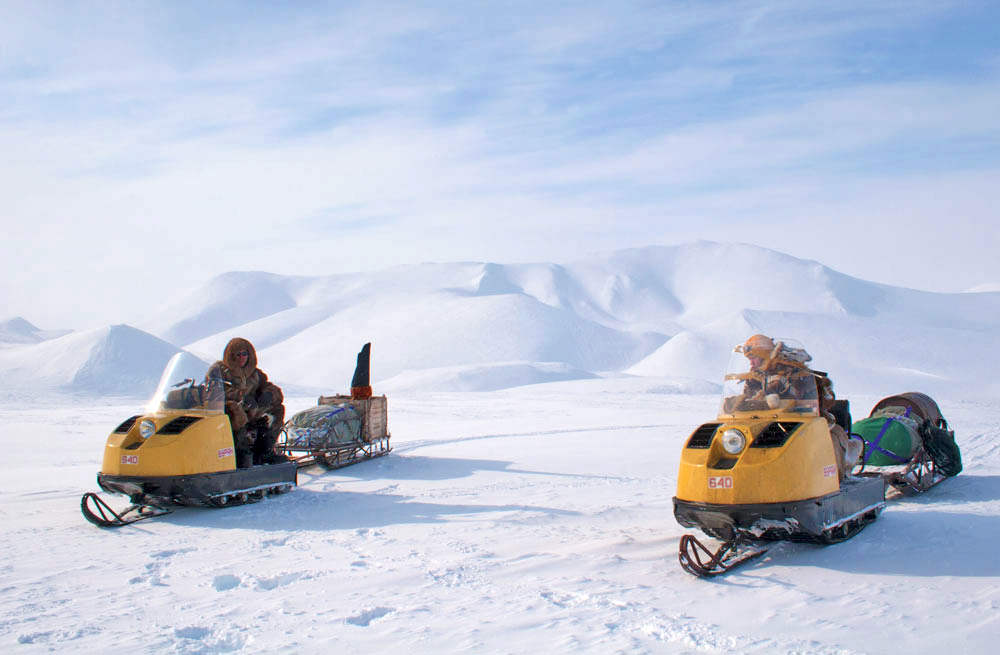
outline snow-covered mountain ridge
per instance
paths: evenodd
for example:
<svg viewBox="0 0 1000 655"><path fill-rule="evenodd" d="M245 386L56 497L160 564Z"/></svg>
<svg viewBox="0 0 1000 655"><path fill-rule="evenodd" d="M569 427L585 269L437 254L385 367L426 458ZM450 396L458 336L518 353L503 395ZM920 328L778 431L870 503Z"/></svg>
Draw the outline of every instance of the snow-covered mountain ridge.
<svg viewBox="0 0 1000 655"><path fill-rule="evenodd" d="M154 336L127 325L116 325L82 332L77 332L25 346L0 350L0 388L24 390L29 392L46 391L68 391L104 394L147 395L153 391L166 362L180 349Z"/></svg>
<svg viewBox="0 0 1000 655"><path fill-rule="evenodd" d="M373 341L376 383L384 389L487 389L613 372L718 382L733 344L756 332L799 339L814 356L814 366L829 372L841 390L876 393L918 389L929 393L980 394L996 389L986 362L1000 344L1000 292L942 294L888 286L846 276L821 264L750 245L701 242L686 245L623 250L566 263L507 264L464 262L403 266L374 272L311 277L254 272L225 272L168 304L138 327L207 360L218 358L226 341L238 334L256 343L262 367L276 380L305 387L342 389L349 380L356 352L365 341ZM0 370L7 368L0 353Z"/></svg>
<svg viewBox="0 0 1000 655"><path fill-rule="evenodd" d="M21 317L15 317L0 322L0 348L26 344L37 343L62 336L68 333L72 330L42 330Z"/></svg>

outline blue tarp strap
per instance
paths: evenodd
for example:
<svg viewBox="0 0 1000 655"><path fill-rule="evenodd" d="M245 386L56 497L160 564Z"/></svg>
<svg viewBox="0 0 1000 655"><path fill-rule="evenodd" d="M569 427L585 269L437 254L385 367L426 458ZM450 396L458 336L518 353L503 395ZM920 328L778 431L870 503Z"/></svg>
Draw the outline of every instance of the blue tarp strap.
<svg viewBox="0 0 1000 655"><path fill-rule="evenodd" d="M884 423L879 433L873 442L867 442L867 445L873 449L901 463L909 462L909 458L904 458L892 452L882 448L878 445L888 430L892 422L897 420L896 417L889 417ZM907 407L905 412L904 417L909 417L912 408ZM870 453L865 459L866 464L870 457Z"/></svg>

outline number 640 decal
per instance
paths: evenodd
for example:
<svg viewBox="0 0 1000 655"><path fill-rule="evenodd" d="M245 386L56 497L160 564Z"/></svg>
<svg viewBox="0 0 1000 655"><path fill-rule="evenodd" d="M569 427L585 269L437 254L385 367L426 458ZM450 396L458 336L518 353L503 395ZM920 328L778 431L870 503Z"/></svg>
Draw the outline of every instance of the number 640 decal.
<svg viewBox="0 0 1000 655"><path fill-rule="evenodd" d="M718 477L708 477L708 489L733 489L733 481L732 477L726 476L722 476Z"/></svg>

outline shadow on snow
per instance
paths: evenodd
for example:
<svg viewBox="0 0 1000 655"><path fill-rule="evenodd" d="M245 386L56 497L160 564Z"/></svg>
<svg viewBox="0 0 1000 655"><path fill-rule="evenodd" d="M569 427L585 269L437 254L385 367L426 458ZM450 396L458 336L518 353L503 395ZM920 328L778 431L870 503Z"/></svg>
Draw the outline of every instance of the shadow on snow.
<svg viewBox="0 0 1000 655"><path fill-rule="evenodd" d="M396 481L434 481L466 478L478 472L497 472L579 479L610 480L623 480L619 477L600 475L543 471L510 468L514 462L499 460L403 455L393 452L390 456L352 467L328 472L317 468L307 468L299 472L299 485L306 486L313 483L304 479L307 475L318 482L361 480L383 480L390 484Z"/></svg>
<svg viewBox="0 0 1000 655"><path fill-rule="evenodd" d="M978 513L970 504L1000 500L1000 475L960 476L944 482L922 495L889 502L878 520L849 541L828 546L786 543L773 550L762 559L740 568L740 572L753 575L766 572L770 567L814 567L849 573L918 577L1000 577L1000 561L995 558L992 536L1000 533L1000 518L992 507ZM739 578L724 576L717 582L739 584Z"/></svg>
<svg viewBox="0 0 1000 655"><path fill-rule="evenodd" d="M157 520L181 525L270 531L329 530L382 527L394 525L421 523L443 523L460 516L493 513L532 513L534 517L576 516L578 512L556 508L517 504L458 504L415 501L413 496L376 490L368 492L354 492L332 487L360 480L385 480L395 490L394 482L401 480L443 480L467 477L482 471L580 478L609 479L603 476L551 473L510 469L511 462L496 460L399 456L362 463L340 471L324 471L316 466L299 471L299 487L288 494L244 506L216 509L183 508Z"/></svg>
<svg viewBox="0 0 1000 655"><path fill-rule="evenodd" d="M159 519L179 525L232 529L271 531L313 531L384 527L396 525L428 523L445 523L457 517L492 513L531 513L536 515L552 517L579 514L576 512L547 507L517 504L459 504L416 501L414 496L373 492L364 493L334 490L326 491L310 491L302 489L282 497L244 506L222 509L185 509Z"/></svg>

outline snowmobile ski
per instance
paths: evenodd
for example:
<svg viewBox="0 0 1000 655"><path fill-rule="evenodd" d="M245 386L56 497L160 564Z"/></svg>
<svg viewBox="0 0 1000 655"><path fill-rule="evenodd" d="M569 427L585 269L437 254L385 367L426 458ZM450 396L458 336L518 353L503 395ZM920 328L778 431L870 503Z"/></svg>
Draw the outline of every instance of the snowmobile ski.
<svg viewBox="0 0 1000 655"><path fill-rule="evenodd" d="M723 542L714 552L691 534L682 535L679 546L678 558L682 568L696 577L712 577L726 573L763 555L782 541L802 542L826 545L843 542L851 538L877 519L885 504L881 502L845 517L826 527L816 536L803 531L798 521L790 517L782 521L760 519L749 529L737 529L733 538Z"/></svg>
<svg viewBox="0 0 1000 655"><path fill-rule="evenodd" d="M744 539L742 534L735 539L725 542L714 552L692 535L684 534L681 538L679 548L679 559L681 567L687 572L697 577L712 577L723 574L745 563L763 555L778 542L762 543L753 543Z"/></svg>
<svg viewBox="0 0 1000 655"><path fill-rule="evenodd" d="M121 512L117 512L95 493L87 492L81 497L81 510L85 518L96 526L104 528L120 527L153 517L171 513L169 509L146 504L133 504Z"/></svg>
<svg viewBox="0 0 1000 655"><path fill-rule="evenodd" d="M255 466L248 469L197 475L153 477L98 475L98 484L105 491L128 495L133 504L121 512L117 512L95 493L86 492L81 499L81 511L87 520L100 527L120 527L145 519L170 513L175 506L203 507L226 507L256 502L269 495L287 492L296 484L297 468L291 461L277 464Z"/></svg>

